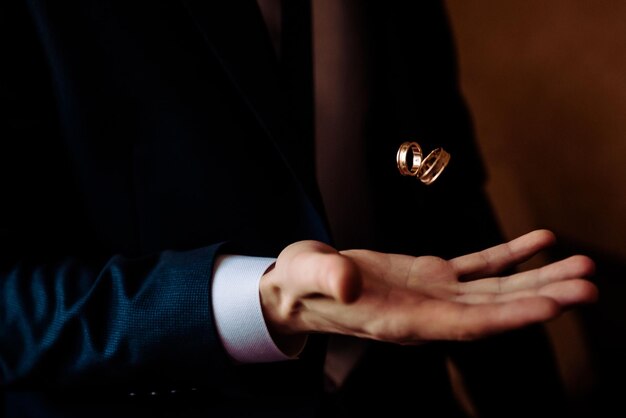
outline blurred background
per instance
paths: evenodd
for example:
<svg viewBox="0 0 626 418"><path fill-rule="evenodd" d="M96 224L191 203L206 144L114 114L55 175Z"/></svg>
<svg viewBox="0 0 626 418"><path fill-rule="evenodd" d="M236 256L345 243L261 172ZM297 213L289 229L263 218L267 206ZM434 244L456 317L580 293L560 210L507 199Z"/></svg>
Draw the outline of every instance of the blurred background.
<svg viewBox="0 0 626 418"><path fill-rule="evenodd" d="M458 50L462 87L474 118L476 130L490 176L488 190L507 237L511 238L538 227L550 228L559 236L558 246L546 257L559 258L575 252L588 254L597 261L598 268L595 279L601 291L599 304L572 311L548 325L569 395L575 403L580 416L598 416L614 407L624 411L621 400L626 372L626 23L626 2L617 0L506 0L446 0Z"/></svg>

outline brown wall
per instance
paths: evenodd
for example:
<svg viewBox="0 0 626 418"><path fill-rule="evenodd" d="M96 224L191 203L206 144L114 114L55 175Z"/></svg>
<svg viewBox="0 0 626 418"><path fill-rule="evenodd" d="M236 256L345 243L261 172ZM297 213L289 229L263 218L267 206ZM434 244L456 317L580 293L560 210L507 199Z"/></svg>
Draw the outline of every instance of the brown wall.
<svg viewBox="0 0 626 418"><path fill-rule="evenodd" d="M626 243L626 0L472 0L446 0L458 48L462 87L473 115L480 144L490 175L488 190L506 234L511 238L536 227L548 227L575 249L589 249L599 266L595 279L600 289L600 303L575 310L548 325L568 392L578 403L579 416L604 416L599 410L624 409L622 387L611 382L623 381L626 374Z"/></svg>
<svg viewBox="0 0 626 418"><path fill-rule="evenodd" d="M546 227L573 241L626 259L626 2L618 0L506 0L446 0L459 50L462 85L475 119L477 132L491 177L488 187L507 234L514 237L534 227Z"/></svg>

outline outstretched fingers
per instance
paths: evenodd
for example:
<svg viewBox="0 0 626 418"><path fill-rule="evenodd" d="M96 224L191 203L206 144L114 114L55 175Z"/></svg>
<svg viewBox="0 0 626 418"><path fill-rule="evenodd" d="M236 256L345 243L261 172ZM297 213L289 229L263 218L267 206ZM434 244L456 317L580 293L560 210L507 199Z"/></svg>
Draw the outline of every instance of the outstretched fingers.
<svg viewBox="0 0 626 418"><path fill-rule="evenodd" d="M499 303L473 304L450 303L439 307L438 320L422 324L423 338L427 340L471 340L484 337L506 331L521 328L536 323L547 321L559 315L561 311L560 305L552 298L537 296Z"/></svg>
<svg viewBox="0 0 626 418"><path fill-rule="evenodd" d="M523 290L539 288L548 284L570 279L581 278L589 276L594 272L595 266L592 260L585 256L577 255L534 269L514 274L510 276L488 278L461 283L460 288L463 293L508 293Z"/></svg>
<svg viewBox="0 0 626 418"><path fill-rule="evenodd" d="M529 259L540 251L552 245L555 241L555 237L553 233L547 230L536 230L508 242L474 253L458 257L450 260L451 265L460 277L484 276L496 274L512 266L516 265Z"/></svg>
<svg viewBox="0 0 626 418"><path fill-rule="evenodd" d="M550 298L557 302L561 307L566 307L572 305L590 303L596 301L598 296L597 287L587 280L579 279L569 279L544 285L540 287L531 288L502 293L468 293L459 295L454 298L454 301L469 304L501 303L521 299L541 296Z"/></svg>

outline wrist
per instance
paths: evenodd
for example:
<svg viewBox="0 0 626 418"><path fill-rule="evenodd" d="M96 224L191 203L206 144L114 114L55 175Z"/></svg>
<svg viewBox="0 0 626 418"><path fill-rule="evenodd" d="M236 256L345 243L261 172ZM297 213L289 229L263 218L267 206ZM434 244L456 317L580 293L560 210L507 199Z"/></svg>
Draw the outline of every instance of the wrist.
<svg viewBox="0 0 626 418"><path fill-rule="evenodd" d="M271 336L277 347L287 355L292 357L298 354L304 346L308 337L307 333L299 330L296 325L298 322L298 312L296 308L285 300L282 289L276 277L275 265L271 265L262 277L259 284L259 290L262 310L266 325Z"/></svg>
<svg viewBox="0 0 626 418"><path fill-rule="evenodd" d="M305 342L292 340L286 341L271 334L263 312L259 290L262 275L274 264L275 259L258 257L251 257L236 255L221 255L215 262L211 296L215 323L220 340L229 356L237 363L257 363L281 361L296 357ZM276 342L280 342L280 348ZM302 346L297 345L298 341Z"/></svg>

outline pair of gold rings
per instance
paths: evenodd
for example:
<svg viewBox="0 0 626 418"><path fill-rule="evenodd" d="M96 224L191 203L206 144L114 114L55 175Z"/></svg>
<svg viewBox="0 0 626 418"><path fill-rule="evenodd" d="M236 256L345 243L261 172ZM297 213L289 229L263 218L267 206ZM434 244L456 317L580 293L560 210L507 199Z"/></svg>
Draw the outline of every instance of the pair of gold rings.
<svg viewBox="0 0 626 418"><path fill-rule="evenodd" d="M422 158L423 154L420 145L416 142L403 142L398 150L396 160L398 169L402 175L415 177L425 184L429 185L435 181L443 171L449 162L450 158L450 154L441 148L437 148L431 152L424 158ZM409 154L412 155L410 165L408 161Z"/></svg>

